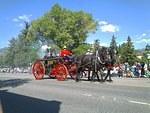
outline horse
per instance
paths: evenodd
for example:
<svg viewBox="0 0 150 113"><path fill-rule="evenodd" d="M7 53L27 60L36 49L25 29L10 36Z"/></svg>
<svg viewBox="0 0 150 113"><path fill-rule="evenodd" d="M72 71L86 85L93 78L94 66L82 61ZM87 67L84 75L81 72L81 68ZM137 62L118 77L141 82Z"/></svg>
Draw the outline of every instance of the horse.
<svg viewBox="0 0 150 113"><path fill-rule="evenodd" d="M113 48L110 47L109 49L110 59L108 63L107 61L105 65L107 69L107 73L104 79L105 82L109 76L109 80L107 80L111 82L112 81L111 76L110 70L111 71L113 69L114 65L117 61L117 51Z"/></svg>
<svg viewBox="0 0 150 113"><path fill-rule="evenodd" d="M91 80L89 79L93 80L95 77L96 76L98 77L96 78L100 81L99 77L99 73L101 73L100 76L101 74L101 79L103 82L103 73L102 75L103 68L106 68L108 63L109 62L111 61L110 50L109 48L105 47L101 47L99 48L92 54L87 55L85 54L81 55L77 57L76 56L77 68L77 74L76 81L78 81L81 77L82 74L85 70L86 68L88 71L88 80ZM92 70L92 76L90 79L90 73Z"/></svg>

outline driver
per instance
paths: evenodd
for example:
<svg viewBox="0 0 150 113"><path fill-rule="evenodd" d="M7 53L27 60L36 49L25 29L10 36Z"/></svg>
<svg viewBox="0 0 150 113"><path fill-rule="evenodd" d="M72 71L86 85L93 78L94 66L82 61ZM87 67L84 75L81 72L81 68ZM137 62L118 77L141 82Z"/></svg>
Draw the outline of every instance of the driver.
<svg viewBox="0 0 150 113"><path fill-rule="evenodd" d="M60 55L61 57L70 56L72 55L72 51L68 50L66 46L65 45L61 51L60 50Z"/></svg>
<svg viewBox="0 0 150 113"><path fill-rule="evenodd" d="M69 56L72 56L72 51L66 48L68 47L64 46L62 50L60 52L59 56L63 57L65 60L71 60L71 57Z"/></svg>

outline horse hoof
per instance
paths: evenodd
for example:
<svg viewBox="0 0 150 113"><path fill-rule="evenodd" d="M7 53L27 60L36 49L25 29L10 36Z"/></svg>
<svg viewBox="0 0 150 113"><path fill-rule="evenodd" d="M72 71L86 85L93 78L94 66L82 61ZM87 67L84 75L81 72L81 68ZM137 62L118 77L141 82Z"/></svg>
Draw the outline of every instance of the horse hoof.
<svg viewBox="0 0 150 113"><path fill-rule="evenodd" d="M75 79L76 82L79 82L79 79Z"/></svg>
<svg viewBox="0 0 150 113"><path fill-rule="evenodd" d="M88 77L88 81L91 81L90 77L89 79Z"/></svg>
<svg viewBox="0 0 150 113"><path fill-rule="evenodd" d="M113 82L113 80L109 79L111 80L106 80L109 82Z"/></svg>
<svg viewBox="0 0 150 113"><path fill-rule="evenodd" d="M105 80L100 80L100 82L105 82Z"/></svg>

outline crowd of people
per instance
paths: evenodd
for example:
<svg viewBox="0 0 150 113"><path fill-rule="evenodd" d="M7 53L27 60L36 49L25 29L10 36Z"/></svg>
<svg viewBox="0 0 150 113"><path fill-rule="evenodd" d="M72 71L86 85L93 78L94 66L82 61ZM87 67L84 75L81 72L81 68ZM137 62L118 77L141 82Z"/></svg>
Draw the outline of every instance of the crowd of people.
<svg viewBox="0 0 150 113"><path fill-rule="evenodd" d="M120 77L149 77L150 79L150 68L148 68L148 64L135 62L133 65L129 65L128 62L125 62L125 63L117 65L115 65L112 71L113 74L116 74Z"/></svg>

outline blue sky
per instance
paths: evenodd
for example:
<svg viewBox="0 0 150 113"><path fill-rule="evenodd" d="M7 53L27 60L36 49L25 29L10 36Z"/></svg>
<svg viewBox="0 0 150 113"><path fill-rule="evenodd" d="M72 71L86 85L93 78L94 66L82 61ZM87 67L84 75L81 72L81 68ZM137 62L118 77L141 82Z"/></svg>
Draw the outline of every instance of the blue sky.
<svg viewBox="0 0 150 113"><path fill-rule="evenodd" d="M21 29L23 29L23 21L25 20L30 22L34 19L36 19L41 16L47 11L50 10L52 6L56 3L60 4L62 7L70 9L74 11L78 11L82 10L88 13L92 14L93 18L98 21L99 25L97 31L94 33L89 34L88 39L87 37L87 42L92 43L94 39L99 39L102 46L103 45L109 45L110 42L113 34L114 34L116 38L117 44L121 44L127 40L128 34L131 37L135 47L139 49L144 48L146 44L150 44L150 0L94 0L90 1L86 0L1 0L0 3L0 15L1 13L0 20L0 48L8 46L9 42L10 39L17 36Z"/></svg>

